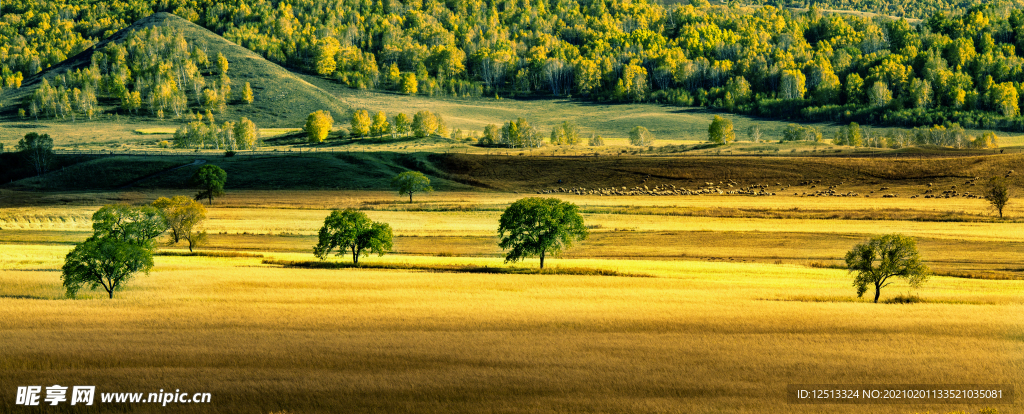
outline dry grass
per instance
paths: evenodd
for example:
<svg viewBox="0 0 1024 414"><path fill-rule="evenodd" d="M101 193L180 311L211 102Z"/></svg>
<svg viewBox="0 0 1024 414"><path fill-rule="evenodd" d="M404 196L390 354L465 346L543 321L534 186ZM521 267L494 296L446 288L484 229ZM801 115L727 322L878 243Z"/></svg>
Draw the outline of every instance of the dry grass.
<svg viewBox="0 0 1024 414"><path fill-rule="evenodd" d="M697 214L629 214L629 208L608 213L584 213L587 224L602 231L701 231L834 233L839 234L869 234L898 232L914 236L963 240L1019 241L1024 231L1024 222L965 222L845 219L766 218L723 215L709 216ZM213 233L252 234L290 234L313 235L319 228L330 209L308 209L239 208L214 206L210 209L208 229ZM495 234L497 221L502 211L493 208L481 211L372 211L368 214L373 220L388 222L397 234L407 236L487 236ZM12 230L88 230L91 226L90 215L100 206L70 206L66 207L43 207L0 210L0 228ZM334 208L346 208L341 204ZM564 197L572 202L573 197Z"/></svg>
<svg viewBox="0 0 1024 414"><path fill-rule="evenodd" d="M989 221L972 222L908 221L953 216L984 220L984 200L953 200L955 211L945 211L924 199L880 199L875 206L862 199L714 197L609 197L573 196L557 195L582 205L591 234L588 240L565 253L569 258L640 258L700 260L838 266L848 248L874 234L897 232L917 236L926 263L937 273L954 276L1000 279L1024 278L1024 268L1020 267L1019 252L1024 246L1024 223ZM496 223L502 209L522 195L491 193L437 193L417 197L418 202L409 204L388 192L330 192L324 191L232 192L209 209L210 249L218 252L242 250L253 252L310 252L318 230L330 209L353 207L364 209L373 220L388 222L396 233L395 252L400 254L484 257L499 257L503 254L497 246ZM0 243L37 244L68 244L83 241L91 229L90 216L100 205L78 205L73 201L67 206L0 208ZM122 200L142 204L175 192L160 191L127 193L107 196L110 201ZM85 194L81 202L95 202L95 194ZM61 196L48 196L49 203Z"/></svg>
<svg viewBox="0 0 1024 414"><path fill-rule="evenodd" d="M93 205L0 208L0 388L9 390L20 385L94 384L100 392L148 392L170 388L213 394L211 406L171 407L170 411L239 413L430 412L472 413L679 412L906 413L981 409L971 405L789 405L784 398L787 383L1012 384L1021 389L1024 376L1024 281L934 276L916 291L900 283L883 290L882 300L914 303L875 304L856 296L849 273L834 266L849 247L874 233L894 231L917 235L925 261L939 272L999 277L1020 275L1021 223L943 222L670 215L688 211L830 209L853 214L872 208L898 208L923 214L939 210L920 200L896 199L874 207L858 200L724 197L566 197L585 207L592 235L561 258L548 259L549 272L533 275L536 258L513 266L503 264L494 233L501 207L522 196L510 194L434 193L409 206L387 192L234 192L209 209L210 245L191 256L183 246L162 249L151 275L140 275L111 301L101 292L85 292L79 300L63 299L59 269L72 244L88 236ZM305 269L265 263L311 262L315 233L330 208L363 207L372 219L389 222L396 231L395 255L362 257L363 268L349 268L347 255L326 262L335 269ZM142 203L169 192L85 195L83 201L106 197ZM970 200L956 200L962 212L980 211ZM169 412L167 408L136 406L133 412ZM0 412L12 411L13 399L0 399ZM1024 408L1020 402L998 409L1012 413ZM645 278L564 274L649 275Z"/></svg>
<svg viewBox="0 0 1024 414"><path fill-rule="evenodd" d="M173 135L176 131L178 127L174 126L168 126L164 127L139 128L133 131L136 133L142 135L160 135L162 134ZM260 133L263 138L267 138L301 131L303 129L297 128L260 128Z"/></svg>
<svg viewBox="0 0 1024 414"><path fill-rule="evenodd" d="M302 270L260 267L258 258L159 257L155 272L137 279L115 299L57 300L60 296L58 272L10 270L0 272L1 369L1 387L41 383L96 384L100 391L148 391L169 387L213 393L213 403L202 412L551 412L820 412L821 406L789 406L782 397L787 383L1010 383L1020 387L1021 283L938 278L916 293L921 297L993 303L989 305L922 303L911 305L875 305L863 302L815 303L774 300L799 295L853 296L844 272L796 267L682 262L631 261L628 268L662 277L630 278L546 275L503 275L366 270ZM496 259L389 257L381 259L414 263L499 264ZM623 262L602 260L565 261L569 266L614 269ZM902 413L935 409L929 406L879 405L869 411ZM60 256L60 249L41 247L35 254L46 262ZM830 412L865 413L865 406L829 407ZM137 412L157 412L161 409L139 406ZM968 406L944 406L944 410L977 408ZM296 255L276 255L285 261Z"/></svg>

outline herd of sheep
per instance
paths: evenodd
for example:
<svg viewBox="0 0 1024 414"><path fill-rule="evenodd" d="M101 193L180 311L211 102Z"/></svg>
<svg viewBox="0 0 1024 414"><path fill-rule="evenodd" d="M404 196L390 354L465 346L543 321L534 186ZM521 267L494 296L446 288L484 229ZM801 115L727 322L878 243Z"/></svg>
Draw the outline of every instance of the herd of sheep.
<svg viewBox="0 0 1024 414"><path fill-rule="evenodd" d="M537 191L537 194L554 194L559 193L579 195L614 196L661 196L684 195L729 195L774 196L794 186L776 182L774 191L769 185L760 183L743 186L732 179L716 183L712 182L704 182L692 190L670 184L663 184L652 187L645 185L630 187L607 187L597 188L575 187L560 187ZM814 191L794 192L792 196L805 197L858 197L862 195L852 191L838 191L839 186L846 182L825 186L821 180L804 180L795 185ZM983 198L981 195L959 191L957 185L952 185L949 189L939 192L933 183L928 183L924 193L912 195L908 198L946 199L951 198ZM876 190L882 193L880 198L899 198L899 194L886 191L891 189L884 186ZM980 178L974 177L963 183L962 187L973 187ZM876 191L870 191L865 197L871 197ZM1006 174L1012 175L1012 171Z"/></svg>

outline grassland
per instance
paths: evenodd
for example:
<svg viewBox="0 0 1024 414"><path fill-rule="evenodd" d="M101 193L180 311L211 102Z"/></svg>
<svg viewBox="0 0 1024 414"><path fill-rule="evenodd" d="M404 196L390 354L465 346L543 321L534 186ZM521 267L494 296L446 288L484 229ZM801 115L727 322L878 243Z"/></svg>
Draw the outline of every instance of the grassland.
<svg viewBox="0 0 1024 414"><path fill-rule="evenodd" d="M947 208L919 199L849 200L789 197L608 197L561 195L583 207L592 236L561 258L549 261L551 273L538 275L515 271L505 275L476 269L505 268L493 233L501 207L521 196L507 193L443 192L419 197L412 205L385 191L233 191L209 208L210 244L202 249L225 257L158 255L153 273L139 276L111 301L92 291L79 300L63 299L59 271L65 252L89 234L91 212L111 199L140 204L175 190L48 194L43 201L0 211L0 365L2 390L28 384L96 384L99 392L150 392L170 388L213 394L213 405L170 407L175 412L269 413L364 412L695 412L874 412L977 411L982 405L932 405L819 406L786 404L784 394L788 383L981 383L1024 384L1024 328L1018 315L1024 310L1021 222L915 221L883 219L779 218L669 214L691 211L790 211L793 207L855 213L887 208L923 214ZM925 259L939 274L917 291L900 284L883 290L883 299L912 293L925 302L907 305L872 304L856 297L846 270L830 269L852 244L885 230L917 235ZM395 254L362 260L379 268L301 269L265 263L311 260L316 231L330 208L357 207L396 229ZM966 214L990 214L980 200L955 200L951 208ZM165 407L140 405L96 407L134 412L167 412ZM644 278L577 274L581 268L596 273L654 276ZM11 411L13 398L0 399L0 411ZM1006 413L1021 409L1019 405L996 407ZM176 255L184 250L179 246L160 248ZM533 268L535 259L515 266ZM68 205L53 205L60 196Z"/></svg>
<svg viewBox="0 0 1024 414"><path fill-rule="evenodd" d="M180 156L86 156L51 173L10 183L0 193L0 390L31 384L96 384L99 392L151 392L171 388L214 395L210 406L111 405L75 411L268 413L401 412L560 412L690 412L897 413L978 411L983 405L791 405L783 398L787 384L986 383L1024 385L1024 265L1024 206L1013 200L1000 221L984 200L908 198L931 189L973 191L972 180L1017 170L1022 156L918 152L859 157L822 157L823 147L805 157L669 157L678 141L646 153L592 157L537 152L534 157L456 153L494 151L447 142L327 143L347 153L312 153L287 134L268 141L303 154L226 157L204 151ZM78 300L64 299L59 276L65 253L90 234L92 212L107 203L147 204L158 197L194 193L183 185L198 160L223 167L229 174L228 194L209 207L209 244L190 257L182 246L162 246L153 273L136 277L113 301L91 291ZM707 184L764 185L776 196L604 196L555 193L582 208L591 237L548 264L548 273L533 274L536 259L513 265L503 263L494 228L503 208L518 198L556 189L674 185L692 189ZM875 305L857 297L840 259L854 244L888 231L913 235L934 276L919 290L899 284L883 289L882 300L913 295L920 303ZM329 269L286 267L281 263L310 261L317 230L330 209L354 207L396 229L393 255L363 257L366 268L349 268L333 257ZM410 202L386 190L390 176L407 169L428 172L437 191ZM142 142L162 138L134 131L167 126L128 123L120 131ZM845 198L808 196L825 188L861 194ZM15 411L13 395L0 400L0 412ZM1024 409L1019 403L997 407L1003 413ZM1021 188L1020 175L1010 174L1014 190Z"/></svg>
<svg viewBox="0 0 1024 414"><path fill-rule="evenodd" d="M844 271L727 263L631 261L629 268L660 276L656 278L549 275L500 275L367 270L297 270L261 265L258 258L161 257L153 274L140 277L114 300L62 300L56 266L67 246L33 246L3 253L0 295L2 388L39 383L96 384L100 391L152 391L169 388L213 393L213 405L170 408L182 412L524 412L820 412L825 407L788 405L783 395L787 383L1021 383L1020 282L935 278L917 294L943 303L875 305L856 300L815 302L824 297L850 297L851 289ZM977 411L975 405L870 405L870 412ZM457 263L499 266L501 260L388 256L374 262ZM596 259L561 260L557 266L618 267L622 262ZM828 406L828 412L866 412L866 406ZM133 412L167 412L165 407L118 407ZM309 255L278 253L271 256L291 260ZM0 402L7 412L13 399Z"/></svg>

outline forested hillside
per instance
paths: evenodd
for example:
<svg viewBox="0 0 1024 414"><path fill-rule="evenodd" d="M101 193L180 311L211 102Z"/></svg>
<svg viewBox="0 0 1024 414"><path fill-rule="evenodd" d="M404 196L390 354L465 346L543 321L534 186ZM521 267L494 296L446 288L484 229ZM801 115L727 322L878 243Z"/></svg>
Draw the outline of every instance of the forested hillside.
<svg viewBox="0 0 1024 414"><path fill-rule="evenodd" d="M957 13L979 4L975 0L936 0L932 1L914 0L821 0L811 2L822 9L856 11L876 13L897 17L922 19L936 13ZM809 2L802 0L753 0L750 4L765 5L770 5L778 7L806 8Z"/></svg>
<svg viewBox="0 0 1024 414"><path fill-rule="evenodd" d="M0 28L0 60L6 87L17 87L17 73L30 76L154 10L174 12L274 61L338 80L354 88L376 88L430 95L481 96L568 96L597 101L656 102L685 106L696 105L773 117L915 125L957 122L966 127L1024 129L1024 118L1020 118L1024 55L1024 12L1003 1L948 13L929 14L920 25L887 18L870 19L853 14L827 14L814 5L805 12L770 6L712 6L704 0L664 7L647 1L508 0L422 0L240 1L214 2L210 0L162 1L156 3L70 0L4 4ZM937 1L924 8L954 4Z"/></svg>

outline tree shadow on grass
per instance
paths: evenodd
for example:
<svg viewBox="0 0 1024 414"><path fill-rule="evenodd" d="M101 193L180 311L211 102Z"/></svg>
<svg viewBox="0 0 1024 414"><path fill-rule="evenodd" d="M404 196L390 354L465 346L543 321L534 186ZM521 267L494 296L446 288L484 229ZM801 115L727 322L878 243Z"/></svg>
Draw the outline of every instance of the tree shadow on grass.
<svg viewBox="0 0 1024 414"><path fill-rule="evenodd" d="M0 299L23 299L46 300L54 300L59 298L48 297L29 295L10 295L0 294Z"/></svg>

